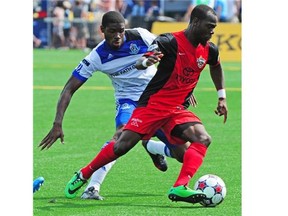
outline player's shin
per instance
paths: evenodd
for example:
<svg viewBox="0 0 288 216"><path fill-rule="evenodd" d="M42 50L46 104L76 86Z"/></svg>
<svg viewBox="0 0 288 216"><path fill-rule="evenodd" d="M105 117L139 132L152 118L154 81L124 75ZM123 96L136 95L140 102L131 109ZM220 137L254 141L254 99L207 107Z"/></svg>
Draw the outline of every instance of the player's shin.
<svg viewBox="0 0 288 216"><path fill-rule="evenodd" d="M117 156L114 152L114 147L115 141L112 141L104 147L98 154L88 165L81 169L81 172L83 176L83 178L88 179L89 179L94 172L103 166L117 159L120 156Z"/></svg>
<svg viewBox="0 0 288 216"><path fill-rule="evenodd" d="M174 185L174 187L176 187L182 185L188 186L190 180L194 175L197 171L198 169L201 165L206 154L207 148L204 144L193 142L195 143L191 143L190 147L187 150L184 155L184 159L180 173Z"/></svg>
<svg viewBox="0 0 288 216"><path fill-rule="evenodd" d="M91 179L85 190L85 191L92 186L99 192L100 192L100 188L105 178L112 167L115 164L116 160L113 161L107 164L99 169L95 171L91 177Z"/></svg>
<svg viewBox="0 0 288 216"><path fill-rule="evenodd" d="M91 187L93 186L96 191L100 192L100 188L106 176L114 164L115 164L116 160L115 160L109 163L97 170L92 174L91 179L85 190L86 191ZM101 150L102 149L112 141L108 141L102 146Z"/></svg>

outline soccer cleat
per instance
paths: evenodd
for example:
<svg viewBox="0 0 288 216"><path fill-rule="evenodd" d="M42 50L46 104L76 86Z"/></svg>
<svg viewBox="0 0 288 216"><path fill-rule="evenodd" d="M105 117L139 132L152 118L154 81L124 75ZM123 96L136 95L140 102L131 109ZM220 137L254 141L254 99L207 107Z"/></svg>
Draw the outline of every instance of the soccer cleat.
<svg viewBox="0 0 288 216"><path fill-rule="evenodd" d="M167 162L165 156L163 155L157 154L153 154L148 151L147 146L148 141L145 140L145 142L143 139L142 144L143 146L151 158L156 168L160 170L161 171L165 172L168 168Z"/></svg>
<svg viewBox="0 0 288 216"><path fill-rule="evenodd" d="M190 203L195 204L193 203L198 203L202 201L206 198L206 195L202 192L193 190L185 186L181 185L181 186L171 188L168 193L168 198L173 201L178 202L176 201L181 201Z"/></svg>
<svg viewBox="0 0 288 216"><path fill-rule="evenodd" d="M74 175L67 184L65 188L65 196L68 198L74 198L77 194L79 189L86 183L87 183L87 180L84 180L80 178L80 171L77 172L76 171Z"/></svg>
<svg viewBox="0 0 288 216"><path fill-rule="evenodd" d="M84 199L90 199L101 200L105 199L101 196L100 197L98 190L94 190L96 189L92 186L90 187L85 191L82 193L81 198Z"/></svg>
<svg viewBox="0 0 288 216"><path fill-rule="evenodd" d="M33 193L34 193L39 190L40 190L40 188L44 182L44 178L43 177L39 177L33 181Z"/></svg>

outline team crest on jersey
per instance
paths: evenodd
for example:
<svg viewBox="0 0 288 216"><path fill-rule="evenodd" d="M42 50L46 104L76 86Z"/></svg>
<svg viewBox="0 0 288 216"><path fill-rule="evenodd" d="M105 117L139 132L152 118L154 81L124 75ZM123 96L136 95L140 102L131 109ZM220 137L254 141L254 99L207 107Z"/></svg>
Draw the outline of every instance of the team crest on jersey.
<svg viewBox="0 0 288 216"><path fill-rule="evenodd" d="M124 110L130 109L130 105L128 103L124 103L123 105L122 103L121 109Z"/></svg>
<svg viewBox="0 0 288 216"><path fill-rule="evenodd" d="M206 61L201 55L199 58L197 58L196 62L197 60L197 64L198 68L202 68L204 65Z"/></svg>
<svg viewBox="0 0 288 216"><path fill-rule="evenodd" d="M138 54L138 53L140 49L136 44L132 43L131 42L129 49L130 47L130 54Z"/></svg>
<svg viewBox="0 0 288 216"><path fill-rule="evenodd" d="M110 53L107 58L110 59L114 57L111 53Z"/></svg>

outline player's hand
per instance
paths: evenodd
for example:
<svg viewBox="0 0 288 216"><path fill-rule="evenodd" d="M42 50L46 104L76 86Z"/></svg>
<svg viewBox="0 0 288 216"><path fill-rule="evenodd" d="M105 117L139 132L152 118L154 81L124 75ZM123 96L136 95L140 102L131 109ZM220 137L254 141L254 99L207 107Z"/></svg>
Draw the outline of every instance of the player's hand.
<svg viewBox="0 0 288 216"><path fill-rule="evenodd" d="M164 55L161 51L155 51L154 53L147 58L148 59L146 64L148 65L146 66L150 66L157 63L158 62L159 62Z"/></svg>
<svg viewBox="0 0 288 216"><path fill-rule="evenodd" d="M191 106L196 107L198 103L197 102L196 97L192 94L189 98L189 102Z"/></svg>
<svg viewBox="0 0 288 216"><path fill-rule="evenodd" d="M45 149L49 149L59 137L60 139L62 144L64 144L64 133L63 133L61 125L56 124L55 123L50 131L46 136L41 142L38 147L41 147L41 150Z"/></svg>
<svg viewBox="0 0 288 216"><path fill-rule="evenodd" d="M226 99L224 98L219 98L218 103L218 105L215 111L215 114L219 116L225 115L224 116L224 123L226 122L228 113L228 107L227 109Z"/></svg>

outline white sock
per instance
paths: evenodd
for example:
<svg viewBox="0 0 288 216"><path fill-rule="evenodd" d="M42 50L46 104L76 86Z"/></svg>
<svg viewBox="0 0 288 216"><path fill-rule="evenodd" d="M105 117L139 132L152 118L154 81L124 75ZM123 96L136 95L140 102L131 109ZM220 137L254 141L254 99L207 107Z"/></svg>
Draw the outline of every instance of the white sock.
<svg viewBox="0 0 288 216"><path fill-rule="evenodd" d="M94 172L91 177L89 182L85 190L85 191L92 186L96 189L94 190L98 190L98 192L100 192L100 188L106 176L114 164L115 164L116 160L115 160L111 162L102 167L95 171ZM108 141L102 146L102 150L109 142L111 141Z"/></svg>
<svg viewBox="0 0 288 216"><path fill-rule="evenodd" d="M113 161L100 168L93 173L90 179L90 181L85 190L85 191L88 190L89 187L93 186L96 189L94 190L98 190L98 192L100 192L100 188L106 176L114 164L115 164L116 160Z"/></svg>
<svg viewBox="0 0 288 216"><path fill-rule="evenodd" d="M150 153L155 154L166 155L168 157L172 157L169 149L162 141L149 140L147 144L147 149Z"/></svg>

